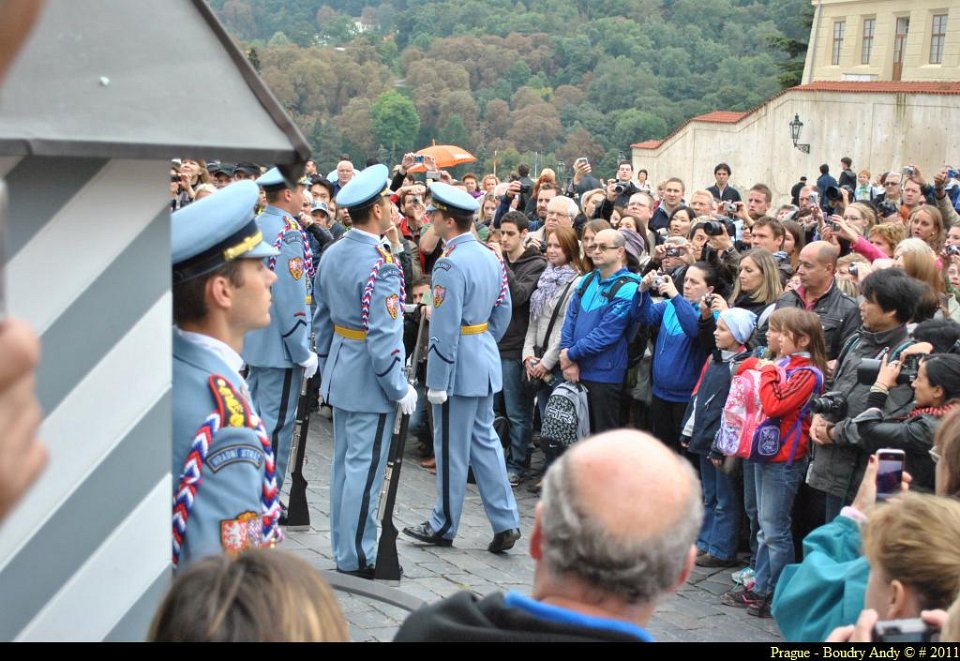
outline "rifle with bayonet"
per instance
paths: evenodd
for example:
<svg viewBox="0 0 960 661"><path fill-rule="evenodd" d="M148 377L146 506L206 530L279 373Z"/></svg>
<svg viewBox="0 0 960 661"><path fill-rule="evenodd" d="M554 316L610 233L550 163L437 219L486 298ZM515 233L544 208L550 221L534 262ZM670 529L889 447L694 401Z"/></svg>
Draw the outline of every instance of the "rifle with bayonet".
<svg viewBox="0 0 960 661"><path fill-rule="evenodd" d="M308 483L303 474L303 470L309 426L312 401L312 395L318 374L308 379L302 379L301 391L298 402L295 426L293 430L291 456L293 460L293 469L291 473L291 486L286 521L287 530L294 531L310 530L310 517L306 494L306 490Z"/></svg>
<svg viewBox="0 0 960 661"><path fill-rule="evenodd" d="M396 544L398 531L393 521L393 515L410 415L401 415L398 408L398 420L387 461L384 483L380 498L379 509L381 516L381 530L374 576L374 580L399 581L401 577L401 570L398 558ZM408 382L412 385L416 384L417 371L424 343L427 321L422 309L419 305L416 309L421 316L412 360L406 371Z"/></svg>

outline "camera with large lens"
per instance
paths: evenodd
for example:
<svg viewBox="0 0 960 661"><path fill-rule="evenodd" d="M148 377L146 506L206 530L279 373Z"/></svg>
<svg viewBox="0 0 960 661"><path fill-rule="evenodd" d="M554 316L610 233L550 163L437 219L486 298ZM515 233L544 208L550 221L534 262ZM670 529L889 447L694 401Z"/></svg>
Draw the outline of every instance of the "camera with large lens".
<svg viewBox="0 0 960 661"><path fill-rule="evenodd" d="M960 255L960 245L947 245L946 250L947 255Z"/></svg>
<svg viewBox="0 0 960 661"><path fill-rule="evenodd" d="M920 360L923 358L923 354L912 354L901 359L901 369L896 382L899 385L910 385L916 378L918 373ZM875 383L881 367L882 361L879 359L865 359L861 360L857 370L858 382L865 385L871 385Z"/></svg>
<svg viewBox="0 0 960 661"><path fill-rule="evenodd" d="M831 391L812 401L811 408L812 412L834 420L838 420L846 417L847 409L847 394L837 391Z"/></svg>
<svg viewBox="0 0 960 661"><path fill-rule="evenodd" d="M621 182L619 181L615 183L614 189L617 195L622 195L630 191L632 188L631 182Z"/></svg>
<svg viewBox="0 0 960 661"><path fill-rule="evenodd" d="M877 205L877 207L881 217L884 218L891 215L899 213L899 209L896 203L889 201L883 201Z"/></svg>
<svg viewBox="0 0 960 661"><path fill-rule="evenodd" d="M702 223L702 228L705 234L709 236L719 236L723 234L723 223L715 220L709 220Z"/></svg>

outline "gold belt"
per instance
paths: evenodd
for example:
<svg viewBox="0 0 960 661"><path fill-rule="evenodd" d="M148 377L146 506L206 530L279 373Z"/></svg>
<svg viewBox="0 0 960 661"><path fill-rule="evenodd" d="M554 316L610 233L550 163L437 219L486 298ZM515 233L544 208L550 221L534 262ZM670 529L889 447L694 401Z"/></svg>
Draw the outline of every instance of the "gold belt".
<svg viewBox="0 0 960 661"><path fill-rule="evenodd" d="M336 324L334 327L336 333L347 339L354 340L365 340L367 336L367 332L362 330L353 329L345 327Z"/></svg>
<svg viewBox="0 0 960 661"><path fill-rule="evenodd" d="M465 325L461 326L461 335L474 335L481 334L487 331L489 327L489 323L485 322L484 323L472 325Z"/></svg>

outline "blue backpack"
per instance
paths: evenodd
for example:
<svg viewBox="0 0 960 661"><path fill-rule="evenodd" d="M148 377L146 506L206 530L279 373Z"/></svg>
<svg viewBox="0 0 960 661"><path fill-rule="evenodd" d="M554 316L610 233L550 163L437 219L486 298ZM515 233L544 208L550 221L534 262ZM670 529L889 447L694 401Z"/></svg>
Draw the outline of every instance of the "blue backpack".
<svg viewBox="0 0 960 661"><path fill-rule="evenodd" d="M804 366L789 370L778 366L781 376L786 380L799 371L804 370L812 372L815 378L815 385L808 400L803 406L793 425L785 438L781 434L781 417L765 417L755 429L748 459L759 462L768 462L778 455L786 443L792 443L787 465L792 465L795 459L802 431L803 420L810 414L813 399L821 390L823 383L823 375L818 368L811 366Z"/></svg>

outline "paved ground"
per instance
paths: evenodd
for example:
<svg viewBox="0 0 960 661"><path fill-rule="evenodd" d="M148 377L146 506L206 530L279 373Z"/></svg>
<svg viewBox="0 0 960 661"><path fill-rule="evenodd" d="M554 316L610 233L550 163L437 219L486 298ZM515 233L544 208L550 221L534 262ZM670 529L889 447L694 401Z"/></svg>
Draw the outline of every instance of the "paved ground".
<svg viewBox="0 0 960 661"><path fill-rule="evenodd" d="M482 596L495 591L514 590L530 594L534 564L526 550L536 498L525 490L525 484L515 490L521 514L521 528L525 536L512 551L501 556L485 551L492 535L475 486L468 486L460 530L452 548L424 547L400 535L398 550L405 575L398 589L426 601L433 601L461 590L470 590ZM659 641L749 641L772 642L781 639L774 620L750 617L745 611L719 605L719 595L732 587L729 570L709 570L697 568L688 584L674 597L661 604L650 628ZM329 470L333 446L330 421L314 414L311 423L305 470L311 514L311 530L307 532L289 532L281 548L298 554L319 569L334 569L329 538L328 501ZM426 520L435 498L435 476L420 467L414 441L408 444L397 501L395 520L398 529ZM355 641L390 641L406 613L401 609L373 601L339 593L339 599Z"/></svg>

